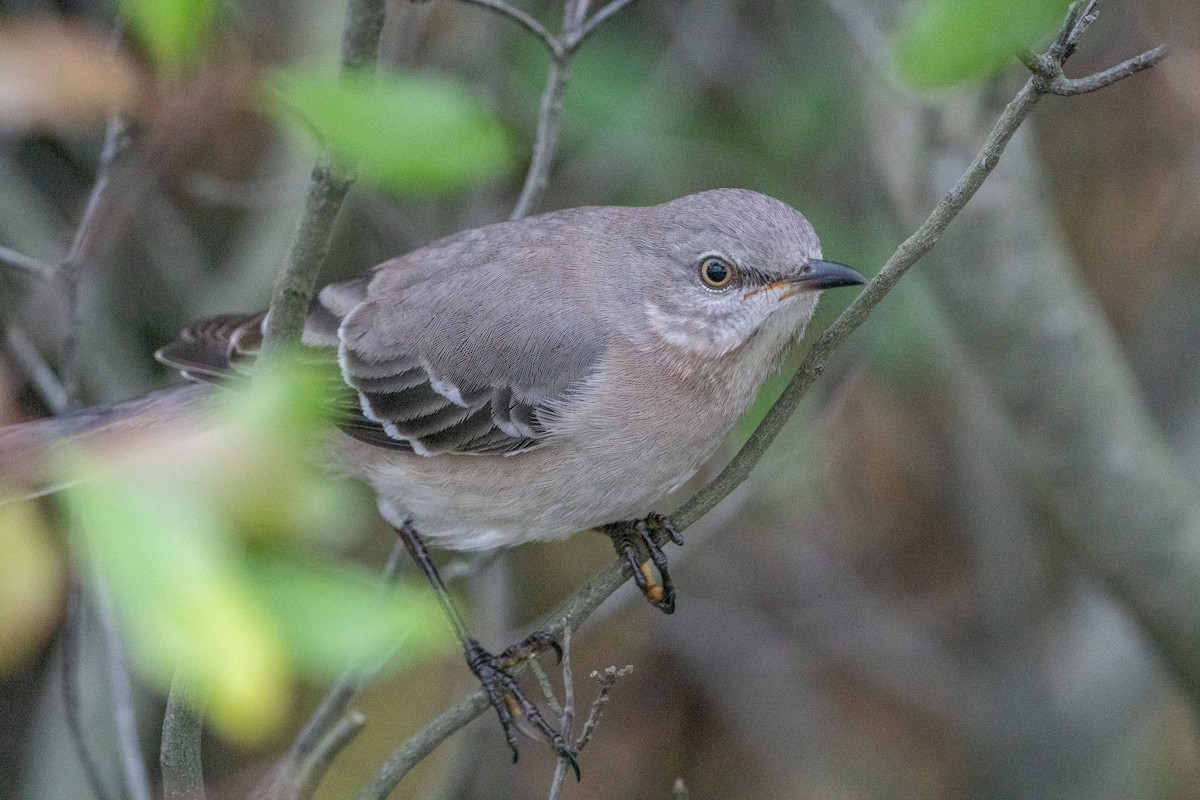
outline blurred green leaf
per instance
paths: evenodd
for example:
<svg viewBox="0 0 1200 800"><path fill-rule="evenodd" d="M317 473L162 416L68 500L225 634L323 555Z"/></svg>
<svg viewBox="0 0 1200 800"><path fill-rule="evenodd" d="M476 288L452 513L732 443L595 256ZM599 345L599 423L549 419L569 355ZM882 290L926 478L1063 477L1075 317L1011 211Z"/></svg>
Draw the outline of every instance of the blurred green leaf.
<svg viewBox="0 0 1200 800"><path fill-rule="evenodd" d="M0 674L21 665L25 659L35 653L55 627L63 597L63 570L60 557L51 543L46 524L34 503L7 496L0 486L0 551L4 554L0 561Z"/></svg>
<svg viewBox="0 0 1200 800"><path fill-rule="evenodd" d="M514 163L511 139L497 117L462 84L450 78L424 74L349 74L339 77L313 71L281 72L272 83L276 111L285 119L300 121L343 162L353 167L360 178L380 188L415 193L432 193L460 190L476 182L506 173Z"/></svg>
<svg viewBox="0 0 1200 800"><path fill-rule="evenodd" d="M168 73L176 73L192 66L208 43L212 27L223 0L119 0L120 6L140 40L144 44L157 68Z"/></svg>
<svg viewBox="0 0 1200 800"><path fill-rule="evenodd" d="M147 481L147 476L113 475L82 481L66 493L88 559L109 591L134 664L158 687L167 688L177 668L203 703L216 727L235 740L256 741L272 732L283 718L288 692L288 669L282 639L248 585L237 545L215 502L184 487Z"/></svg>
<svg viewBox="0 0 1200 800"><path fill-rule="evenodd" d="M298 679L328 677L359 658L376 662L398 644L404 657L426 652L434 642L447 640L431 597L414 597L410 588L384 593L377 578L337 563L327 544L342 545L365 530L370 508L323 468L332 377L325 368L279 358L235 390L217 394L208 407L161 430L150 427L63 455L59 477L71 487L63 494L82 554L112 596L118 622L139 673L165 691L177 669L191 695L205 706L216 729L236 741L253 742L273 733L286 716L293 683ZM298 551L311 561L297 562Z"/></svg>
<svg viewBox="0 0 1200 800"><path fill-rule="evenodd" d="M343 670L348 662L368 666L384 663L394 651L400 655L395 664L421 657L453 641L434 595L425 584L381 586L378 573L360 568L319 563L311 559L269 558L253 560L254 586L264 607L271 613L296 667L308 678L331 678Z"/></svg>
<svg viewBox="0 0 1200 800"><path fill-rule="evenodd" d="M920 0L911 5L893 38L891 55L894 69L904 82L918 89L942 88L996 74L1014 61L1012 56L1020 50L1032 47L1049 34L1064 17L1070 0Z"/></svg>

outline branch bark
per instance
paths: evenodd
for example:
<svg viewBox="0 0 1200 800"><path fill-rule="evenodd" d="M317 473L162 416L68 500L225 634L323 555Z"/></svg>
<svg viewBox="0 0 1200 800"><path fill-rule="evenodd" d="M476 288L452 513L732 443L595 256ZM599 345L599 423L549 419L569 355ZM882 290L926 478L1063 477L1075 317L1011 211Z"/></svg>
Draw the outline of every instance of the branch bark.
<svg viewBox="0 0 1200 800"><path fill-rule="evenodd" d="M160 756L163 784L163 795L166 800L205 800L201 755L202 714L191 705L181 678L177 675L169 692L163 724Z"/></svg>
<svg viewBox="0 0 1200 800"><path fill-rule="evenodd" d="M275 285L266 322L263 348L265 356L272 357L281 347L299 342L307 312L315 292L319 272L327 256L336 220L354 177L345 168L334 164L327 150L319 158L313 170L304 209L297 225L293 241ZM376 62L380 35L385 17L385 3L381 0L349 0L342 46L342 65L345 70L361 70L371 68Z"/></svg>

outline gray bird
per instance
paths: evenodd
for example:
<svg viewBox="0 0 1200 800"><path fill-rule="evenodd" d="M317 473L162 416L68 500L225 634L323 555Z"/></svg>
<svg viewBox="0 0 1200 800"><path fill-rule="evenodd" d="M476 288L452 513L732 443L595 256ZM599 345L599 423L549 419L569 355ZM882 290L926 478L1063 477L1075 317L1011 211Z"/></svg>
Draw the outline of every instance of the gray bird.
<svg viewBox="0 0 1200 800"><path fill-rule="evenodd" d="M333 459L374 488L381 514L398 532L443 599L471 667L488 692L516 756L509 695L560 754L571 755L568 745L528 701L504 668L515 656L547 643L537 636L497 657L479 647L455 612L421 540L443 549L476 551L565 537L590 528L607 533L648 599L669 614L675 594L658 540L677 537L666 518L652 513L656 504L685 481L713 454L812 317L821 290L865 282L859 272L825 260L810 222L784 202L750 191L718 188L651 207L588 207L569 209L461 232L380 265L367 276L323 288L306 319L304 344L335 356L348 390ZM190 327L156 356L191 379L222 381L261 346L264 314L221 316Z"/></svg>

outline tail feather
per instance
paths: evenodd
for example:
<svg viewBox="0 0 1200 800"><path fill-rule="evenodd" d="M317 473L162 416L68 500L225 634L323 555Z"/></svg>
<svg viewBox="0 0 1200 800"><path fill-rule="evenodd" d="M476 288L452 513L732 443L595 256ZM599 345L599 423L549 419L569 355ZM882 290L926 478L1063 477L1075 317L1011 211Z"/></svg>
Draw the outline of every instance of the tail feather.
<svg viewBox="0 0 1200 800"><path fill-rule="evenodd" d="M63 416L0 427L0 493L16 491L18 498L30 498L49 494L67 487L53 475L53 456L68 447L99 451L125 437L157 428L167 431L176 426L181 427L203 408L205 398L213 393L212 385L189 384L160 391L115 405L86 408Z"/></svg>

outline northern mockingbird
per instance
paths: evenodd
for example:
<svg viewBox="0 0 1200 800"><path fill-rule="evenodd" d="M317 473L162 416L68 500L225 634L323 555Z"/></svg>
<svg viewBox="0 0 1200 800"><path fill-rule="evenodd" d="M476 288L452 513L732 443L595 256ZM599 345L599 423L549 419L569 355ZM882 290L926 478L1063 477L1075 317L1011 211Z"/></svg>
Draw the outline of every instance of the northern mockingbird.
<svg viewBox="0 0 1200 800"><path fill-rule="evenodd" d="M348 389L333 455L336 464L373 486L382 516L396 529L442 599L473 670L485 687L516 756L513 715L522 712L560 754L571 757L569 746L504 671L517 649L494 657L474 640L454 609L421 540L443 549L477 551L563 537L591 528L607 533L648 599L668 614L674 607L674 589L655 532L678 536L653 508L709 459L812 317L820 290L865 282L857 271L822 259L819 241L807 219L782 201L747 190L717 189L649 207L589 207L569 209L461 232L380 265L368 275L322 289L307 318L303 344L336 357ZM156 357L194 380L219 381L259 350L264 313L221 316L189 327ZM517 650L548 644L532 637Z"/></svg>

